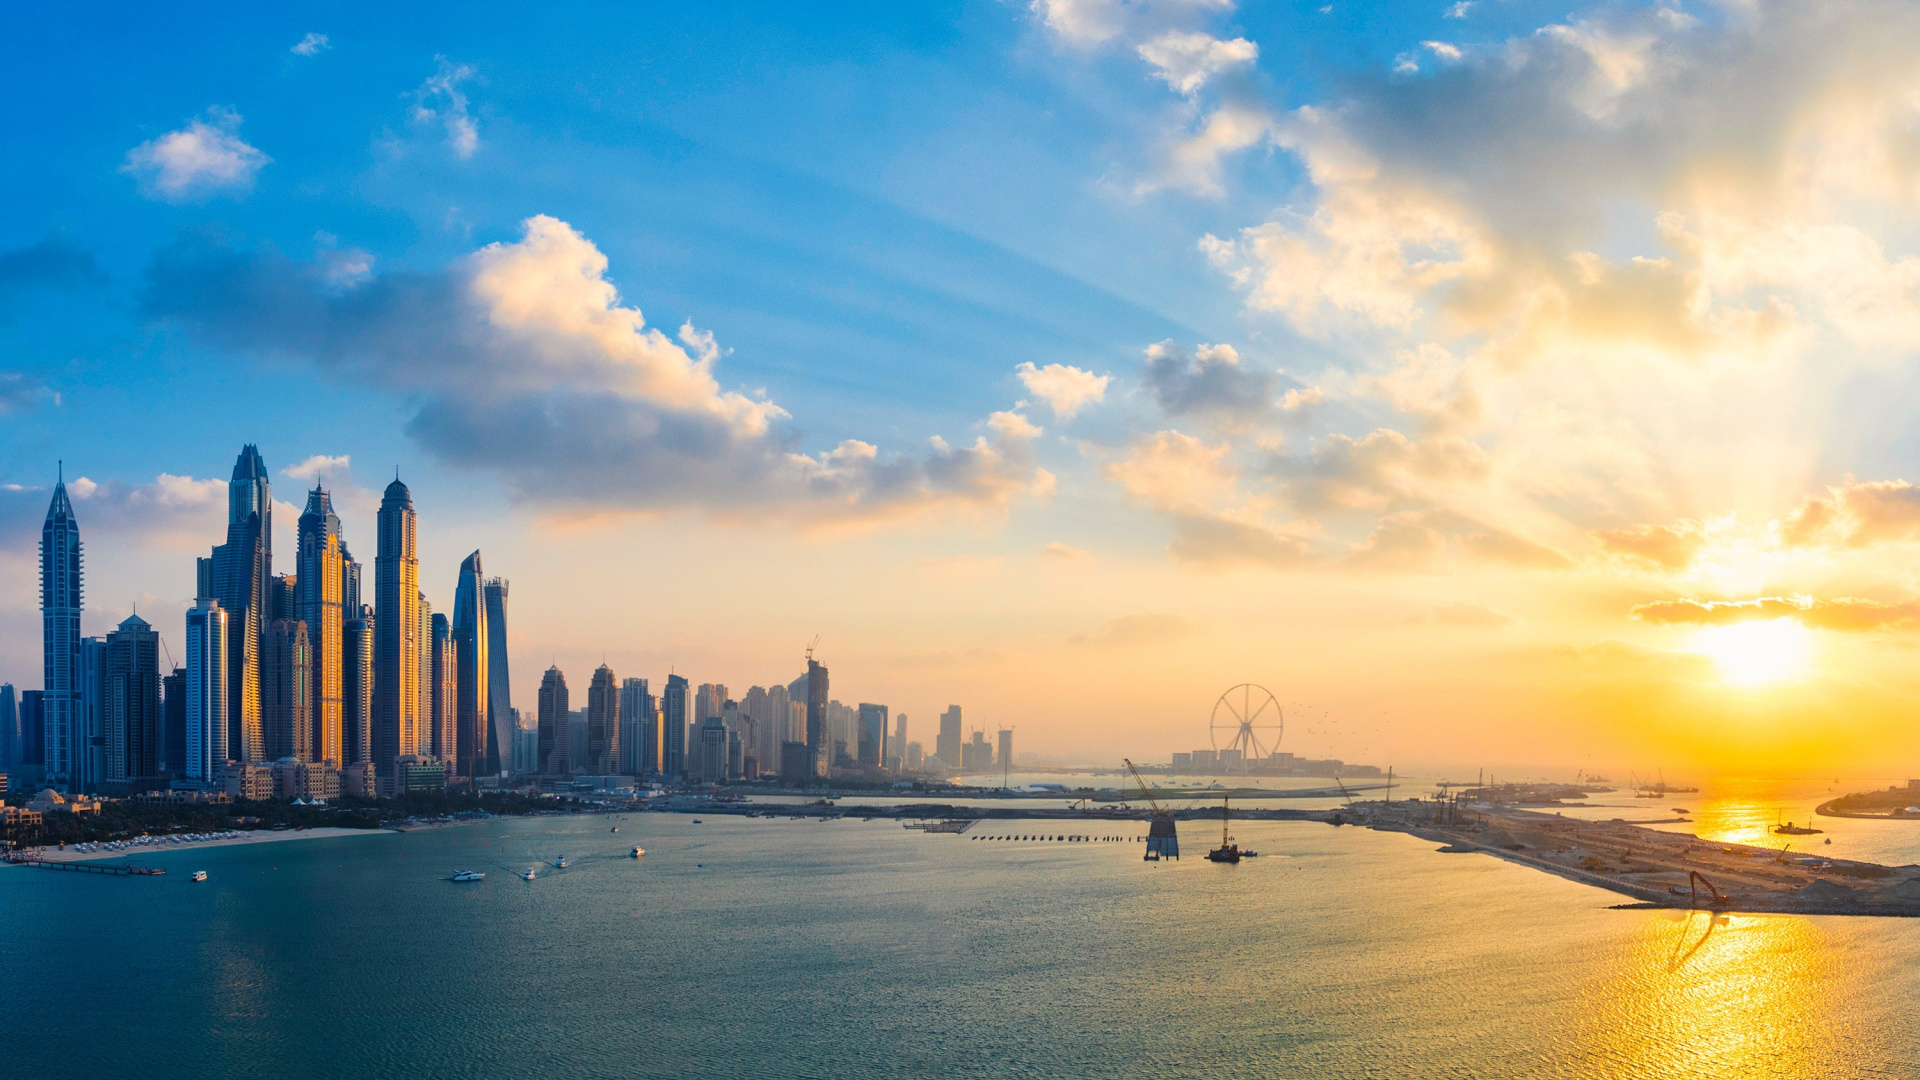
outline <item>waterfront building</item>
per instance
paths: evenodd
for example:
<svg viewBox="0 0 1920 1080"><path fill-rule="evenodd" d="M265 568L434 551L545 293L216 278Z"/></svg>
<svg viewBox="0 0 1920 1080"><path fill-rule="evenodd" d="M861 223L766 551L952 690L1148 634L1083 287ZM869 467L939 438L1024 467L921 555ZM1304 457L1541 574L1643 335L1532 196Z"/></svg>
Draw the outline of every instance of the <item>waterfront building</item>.
<svg viewBox="0 0 1920 1080"><path fill-rule="evenodd" d="M511 711L514 733L510 770L515 776L529 776L538 774L538 722L530 723L517 708Z"/></svg>
<svg viewBox="0 0 1920 1080"><path fill-rule="evenodd" d="M258 801L272 798L274 794L274 771L271 766L257 763L229 761L223 771L220 778L227 796L232 799Z"/></svg>
<svg viewBox="0 0 1920 1080"><path fill-rule="evenodd" d="M722 783L728 776L728 733L723 719L717 715L703 721L700 726L700 762L697 777L702 783Z"/></svg>
<svg viewBox="0 0 1920 1080"><path fill-rule="evenodd" d="M46 732L44 705L46 695L44 690L22 690L19 696L19 710L23 765L21 771L28 779L36 784L40 782L44 771L44 751Z"/></svg>
<svg viewBox="0 0 1920 1080"><path fill-rule="evenodd" d="M346 764L372 762L373 648L376 619L371 607L362 606L355 617L349 618L343 627L342 742Z"/></svg>
<svg viewBox="0 0 1920 1080"><path fill-rule="evenodd" d="M414 697L416 722L413 750L418 756L433 756L433 722L430 710L434 696L431 684L432 638L432 621L434 612L424 593L416 591L415 665L418 672L417 690Z"/></svg>
<svg viewBox="0 0 1920 1080"><path fill-rule="evenodd" d="M74 766L70 784L75 792L99 792L104 770L104 734L107 686L106 679L106 643L101 637L85 637L81 639L80 664L76 679L79 697L74 726Z"/></svg>
<svg viewBox="0 0 1920 1080"><path fill-rule="evenodd" d="M44 781L56 788L69 789L75 775L75 722L80 707L78 679L80 659L83 563L80 530L62 477L55 487L43 525L40 553L43 660L41 762Z"/></svg>
<svg viewBox="0 0 1920 1080"><path fill-rule="evenodd" d="M727 776L729 780L739 780L745 778L745 764L748 759L744 752L744 743L739 731L729 730L727 734Z"/></svg>
<svg viewBox="0 0 1920 1080"><path fill-rule="evenodd" d="M391 777L397 758L419 754L421 725L420 598L416 516L409 489L397 478L386 487L377 513L373 664L372 757L379 775Z"/></svg>
<svg viewBox="0 0 1920 1080"><path fill-rule="evenodd" d="M1013 732L1011 728L1003 728L998 730L997 737L997 751L994 762L998 764L1004 774L1010 770L1013 762Z"/></svg>
<svg viewBox="0 0 1920 1080"><path fill-rule="evenodd" d="M268 624L262 647L260 662L262 734L266 757L274 762L289 757L306 761L312 752L312 652L305 622L281 617Z"/></svg>
<svg viewBox="0 0 1920 1080"><path fill-rule="evenodd" d="M226 685L228 629L228 615L212 598L200 598L186 614L185 743L181 773L187 779L203 785L215 785L224 766L228 747L227 712L229 698Z"/></svg>
<svg viewBox="0 0 1920 1080"><path fill-rule="evenodd" d="M426 672L428 695L424 738L426 754L442 761L453 762L456 758L457 677L456 646L452 634L450 621L444 613L431 614L429 659Z"/></svg>
<svg viewBox="0 0 1920 1080"><path fill-rule="evenodd" d="M751 687L740 701L740 711L748 720L751 740L746 753L761 763L771 764L776 758L779 743L785 737L775 720L775 712L769 691L764 687L756 685Z"/></svg>
<svg viewBox="0 0 1920 1080"><path fill-rule="evenodd" d="M905 768L910 771L916 771L923 768L925 762L922 744L916 741L906 743L905 758Z"/></svg>
<svg viewBox="0 0 1920 1080"><path fill-rule="evenodd" d="M483 590L486 613L487 643L486 661L488 674L486 700L485 746L483 774L499 775L510 771L511 742L514 730L510 692L507 609L509 585L505 578L491 578L484 582Z"/></svg>
<svg viewBox="0 0 1920 1080"><path fill-rule="evenodd" d="M163 733L161 743L161 765L163 772L174 778L184 777L184 765L186 758L186 713L187 697L185 668L176 666L162 680Z"/></svg>
<svg viewBox="0 0 1920 1080"><path fill-rule="evenodd" d="M676 674L669 674L661 700L661 724L663 740L662 759L660 772L667 776L678 776L690 770L687 755L688 744L686 736L689 710L689 684L687 679Z"/></svg>
<svg viewBox="0 0 1920 1080"><path fill-rule="evenodd" d="M623 773L619 756L620 724L620 691L618 682L612 669L604 663L595 672L590 684L586 720L586 751L584 769L587 775L602 776Z"/></svg>
<svg viewBox="0 0 1920 1080"><path fill-rule="evenodd" d="M451 626L456 665L455 748L454 776L472 778L487 773L487 764L490 697L489 682L490 672L489 648L491 641L487 616L486 593L480 552L476 550L462 562L456 584L453 616Z"/></svg>
<svg viewBox="0 0 1920 1080"><path fill-rule="evenodd" d="M295 618L306 624L309 646L311 696L307 761L331 762L337 770L344 758L344 627L347 615L344 598L345 562L341 521L332 508L330 494L317 485L310 493L297 526L297 571L294 584Z"/></svg>
<svg viewBox="0 0 1920 1080"><path fill-rule="evenodd" d="M575 709L568 712L568 759L570 771L585 773L588 759L588 734L586 709Z"/></svg>
<svg viewBox="0 0 1920 1080"><path fill-rule="evenodd" d="M894 732L888 744L887 757L904 759L905 748L908 744L907 732L908 728L908 719L906 714L896 714Z"/></svg>
<svg viewBox="0 0 1920 1080"><path fill-rule="evenodd" d="M642 678L628 678L622 681L620 696L621 740L620 746L621 774L637 776L648 776L660 772L660 727L658 711L647 680Z"/></svg>
<svg viewBox="0 0 1920 1080"><path fill-rule="evenodd" d="M814 660L809 649L804 691L806 706L806 740L812 759L811 769L814 776L827 776L829 762L827 739L827 707L829 700L829 673L827 668Z"/></svg>
<svg viewBox="0 0 1920 1080"><path fill-rule="evenodd" d="M778 774L782 780L800 782L814 777L811 752L806 743L801 741L787 741L782 743L778 765Z"/></svg>
<svg viewBox="0 0 1920 1080"><path fill-rule="evenodd" d="M145 791L161 780L160 745L162 734L158 633L144 620L133 614L106 637L105 648L102 785L115 792Z"/></svg>
<svg viewBox="0 0 1920 1080"><path fill-rule="evenodd" d="M962 731L962 711L959 705L950 705L940 717L940 724L934 753L943 767L950 769L961 769L963 764L961 757Z"/></svg>
<svg viewBox="0 0 1920 1080"><path fill-rule="evenodd" d="M198 596L216 599L228 616L228 758L244 762L264 761L265 748L261 724L260 655L271 581L272 497L266 469L256 446L248 443L238 455L229 483L226 542L214 548L210 558L199 561Z"/></svg>
<svg viewBox="0 0 1920 1080"><path fill-rule="evenodd" d="M539 766L542 776L563 777L571 775L572 732L568 689L562 672L555 666L550 666L544 674L538 693Z"/></svg>
<svg viewBox="0 0 1920 1080"><path fill-rule="evenodd" d="M860 703L858 707L858 724L855 743L858 763L873 768L880 768L885 756L888 719L888 707L880 704Z"/></svg>
<svg viewBox="0 0 1920 1080"><path fill-rule="evenodd" d="M775 685L767 690L766 695L768 714L772 721L770 733L772 755L766 761L776 763L779 759L781 742L803 740L804 729L796 730L793 723L794 712L792 696L787 686ZM769 766L769 771L778 772L777 766Z"/></svg>
<svg viewBox="0 0 1920 1080"><path fill-rule="evenodd" d="M392 782L393 794L400 795L415 792L441 791L447 787L447 776L444 762L409 753L396 759Z"/></svg>
<svg viewBox="0 0 1920 1080"><path fill-rule="evenodd" d="M23 749L15 687L9 683L0 683L0 771L12 770L22 763L21 758Z"/></svg>

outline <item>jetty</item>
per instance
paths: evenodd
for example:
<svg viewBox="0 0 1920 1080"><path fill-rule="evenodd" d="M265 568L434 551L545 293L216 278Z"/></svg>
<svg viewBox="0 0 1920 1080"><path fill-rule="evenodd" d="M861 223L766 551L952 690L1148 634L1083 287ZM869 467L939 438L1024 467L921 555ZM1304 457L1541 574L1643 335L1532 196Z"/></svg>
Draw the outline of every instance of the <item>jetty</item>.
<svg viewBox="0 0 1920 1080"><path fill-rule="evenodd" d="M10 853L3 859L6 863L52 870L111 876L160 876L166 873L165 869L138 866L127 863L100 863L81 861L54 861L20 853Z"/></svg>

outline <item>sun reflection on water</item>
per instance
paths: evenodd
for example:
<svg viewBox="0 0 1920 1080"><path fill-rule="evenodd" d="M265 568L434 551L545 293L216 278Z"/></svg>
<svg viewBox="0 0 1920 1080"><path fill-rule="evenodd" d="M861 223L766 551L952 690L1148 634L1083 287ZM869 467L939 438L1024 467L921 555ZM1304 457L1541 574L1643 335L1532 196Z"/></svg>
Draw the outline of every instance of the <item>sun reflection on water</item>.
<svg viewBox="0 0 1920 1080"><path fill-rule="evenodd" d="M1588 1019L1582 1040L1588 1076L1611 1078L1672 1077L1774 1077L1819 1074L1836 1049L1831 1018L1825 1015L1828 984L1835 976L1825 935L1813 920L1795 917L1721 916L1698 911L1675 919L1649 918L1637 940L1622 953L1613 975L1592 990L1583 1013Z"/></svg>

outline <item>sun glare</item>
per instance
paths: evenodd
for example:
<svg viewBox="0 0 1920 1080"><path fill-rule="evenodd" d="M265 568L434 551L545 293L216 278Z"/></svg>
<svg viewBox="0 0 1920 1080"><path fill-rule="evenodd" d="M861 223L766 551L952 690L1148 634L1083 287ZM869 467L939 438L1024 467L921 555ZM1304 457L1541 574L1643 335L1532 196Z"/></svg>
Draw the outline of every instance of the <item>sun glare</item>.
<svg viewBox="0 0 1920 1080"><path fill-rule="evenodd" d="M1798 621L1788 618L1766 621L1748 621L1702 629L1694 637L1690 648L1713 659L1721 671L1724 681L1741 685L1755 685L1797 678L1805 672L1811 648L1811 634Z"/></svg>

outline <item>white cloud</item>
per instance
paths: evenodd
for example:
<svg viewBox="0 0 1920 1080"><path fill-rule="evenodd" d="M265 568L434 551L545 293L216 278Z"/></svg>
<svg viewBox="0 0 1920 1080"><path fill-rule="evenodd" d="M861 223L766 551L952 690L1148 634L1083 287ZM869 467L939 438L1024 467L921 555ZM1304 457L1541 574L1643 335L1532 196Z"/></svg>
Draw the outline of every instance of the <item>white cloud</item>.
<svg viewBox="0 0 1920 1080"><path fill-rule="evenodd" d="M324 34L309 32L303 36L301 40L291 47L290 51L297 55L310 57L331 48L328 36Z"/></svg>
<svg viewBox="0 0 1920 1080"><path fill-rule="evenodd" d="M1100 45L1121 36L1138 34L1181 22L1198 14L1233 10L1235 0L1030 0L1028 7L1052 31L1065 42L1080 47Z"/></svg>
<svg viewBox="0 0 1920 1080"><path fill-rule="evenodd" d="M416 125L437 125L443 128L448 146L456 156L464 160L472 157L479 147L479 135L476 121L471 116L468 96L461 86L475 75L474 69L466 65L455 65L443 56L436 56L437 69L413 94L415 102L412 117Z"/></svg>
<svg viewBox="0 0 1920 1080"><path fill-rule="evenodd" d="M1038 367L1029 362L1020 364L1016 371L1026 390L1048 405L1058 420L1069 420L1085 407L1103 400L1111 379L1111 375L1099 375L1070 365L1054 364Z"/></svg>
<svg viewBox="0 0 1920 1080"><path fill-rule="evenodd" d="M1475 0L1457 0L1445 13L1443 18L1462 19L1467 18L1470 11L1475 5Z"/></svg>
<svg viewBox="0 0 1920 1080"><path fill-rule="evenodd" d="M1182 95L1192 96L1213 76L1236 67L1253 64L1258 58L1258 46L1243 38L1222 40L1205 33L1172 31L1154 38L1136 47L1138 54L1156 69L1155 74Z"/></svg>
<svg viewBox="0 0 1920 1080"><path fill-rule="evenodd" d="M327 477L342 478L349 476L351 472L351 462L350 455L313 455L282 470L283 474L295 478L318 482Z"/></svg>
<svg viewBox="0 0 1920 1080"><path fill-rule="evenodd" d="M1442 60L1450 62L1457 62L1462 59L1463 54L1460 48L1447 42L1429 40L1422 42L1422 45Z"/></svg>
<svg viewBox="0 0 1920 1080"><path fill-rule="evenodd" d="M209 109L204 119L194 119L184 128L160 136L130 150L120 171L136 178L146 196L170 202L196 201L220 193L240 193L251 189L256 173L272 159L238 137L242 116L233 110L216 107Z"/></svg>

